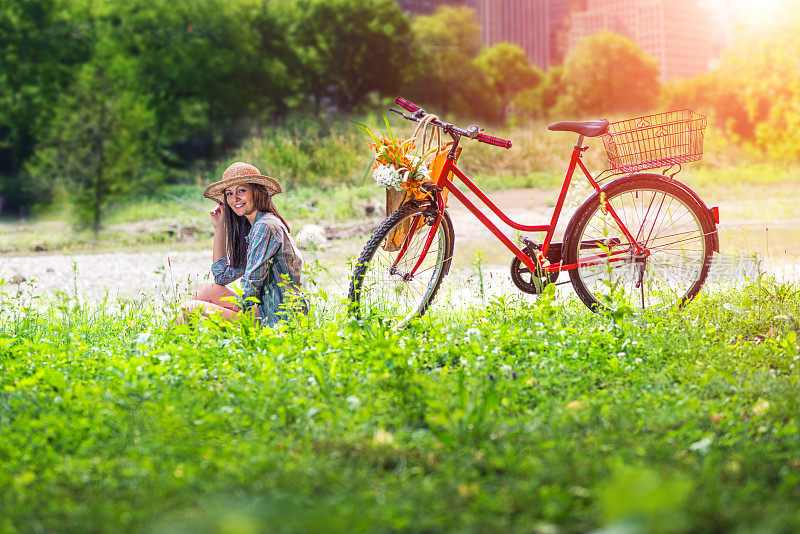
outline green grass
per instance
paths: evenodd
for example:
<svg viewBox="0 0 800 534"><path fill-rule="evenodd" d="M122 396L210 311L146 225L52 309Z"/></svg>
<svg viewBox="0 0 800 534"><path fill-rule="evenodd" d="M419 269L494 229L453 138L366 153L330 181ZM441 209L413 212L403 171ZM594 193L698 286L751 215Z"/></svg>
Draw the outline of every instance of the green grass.
<svg viewBox="0 0 800 534"><path fill-rule="evenodd" d="M400 334L374 323L348 320L338 304L319 292L311 316L277 329L257 330L246 320L233 324L211 319L180 327L174 323L174 309L157 299L86 304L65 293L41 303L4 286L0 309L0 531L254 532L453 531L583 532L600 528L630 532L747 531L786 532L800 530L800 401L797 394L800 287L766 280L731 291L702 293L686 310L642 317L593 315L573 300L527 302L508 296L448 316L427 316Z"/></svg>

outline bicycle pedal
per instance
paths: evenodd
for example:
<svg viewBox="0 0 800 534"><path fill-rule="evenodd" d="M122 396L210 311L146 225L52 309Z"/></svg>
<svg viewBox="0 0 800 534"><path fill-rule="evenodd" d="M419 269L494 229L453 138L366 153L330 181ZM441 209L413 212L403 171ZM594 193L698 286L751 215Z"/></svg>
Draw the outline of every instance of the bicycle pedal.
<svg viewBox="0 0 800 534"><path fill-rule="evenodd" d="M540 249L540 245L539 245L529 238L525 236L520 236L520 241L527 249L527 247L531 247L534 249Z"/></svg>

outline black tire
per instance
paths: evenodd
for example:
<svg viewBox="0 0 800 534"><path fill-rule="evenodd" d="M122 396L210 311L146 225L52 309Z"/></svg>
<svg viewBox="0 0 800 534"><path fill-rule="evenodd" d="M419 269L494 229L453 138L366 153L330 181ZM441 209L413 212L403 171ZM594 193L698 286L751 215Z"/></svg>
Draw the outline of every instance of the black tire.
<svg viewBox="0 0 800 534"><path fill-rule="evenodd" d="M635 175L616 180L603 187L604 202L600 194L594 194L575 212L565 232L565 264L575 264L602 253L616 254L620 261L606 261L569 270L572 285L580 298L593 312L603 308L612 309L625 304L634 309L641 308L662 309L687 303L698 293L708 274L713 247L714 226L706 212L687 188L657 175ZM646 258L634 258L633 246L604 207L611 206L637 241L650 252Z"/></svg>
<svg viewBox="0 0 800 534"><path fill-rule="evenodd" d="M434 298L444 276L448 273L452 259L454 240L454 231L450 217L445 211L435 234L428 253L412 279L404 280L403 274L407 273L416 263L429 232L428 221L432 221L430 204L420 205L410 203L402 206L383 221L374 232L362 252L356 264L351 281L349 293L352 312L358 317L377 317L386 321L394 327L402 327L414 317L424 314ZM414 233L406 252L393 274L390 269L399 255L399 251L390 251L384 246L391 231L411 222L420 229Z"/></svg>

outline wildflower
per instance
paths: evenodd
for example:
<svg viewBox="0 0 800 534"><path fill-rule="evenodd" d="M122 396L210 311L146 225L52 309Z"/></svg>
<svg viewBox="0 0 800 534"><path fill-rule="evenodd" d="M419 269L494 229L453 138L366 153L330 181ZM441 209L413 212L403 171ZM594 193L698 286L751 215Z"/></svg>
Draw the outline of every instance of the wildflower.
<svg viewBox="0 0 800 534"><path fill-rule="evenodd" d="M583 402L579 400L574 400L569 402L568 402L565 407L567 410L574 411L579 409L583 407Z"/></svg>
<svg viewBox="0 0 800 534"><path fill-rule="evenodd" d="M382 429L378 429L375 433L373 437L373 444L380 447L383 446L390 446L394 444L394 439L393 435L389 432Z"/></svg>
<svg viewBox="0 0 800 534"><path fill-rule="evenodd" d="M767 400L759 397L752 407L752 411L753 415L758 416L762 416L769 410L770 406L770 402Z"/></svg>
<svg viewBox="0 0 800 534"><path fill-rule="evenodd" d="M373 176L378 186L388 188L392 188L401 192L402 188L403 178L401 174L397 169L390 165L380 165L373 171Z"/></svg>

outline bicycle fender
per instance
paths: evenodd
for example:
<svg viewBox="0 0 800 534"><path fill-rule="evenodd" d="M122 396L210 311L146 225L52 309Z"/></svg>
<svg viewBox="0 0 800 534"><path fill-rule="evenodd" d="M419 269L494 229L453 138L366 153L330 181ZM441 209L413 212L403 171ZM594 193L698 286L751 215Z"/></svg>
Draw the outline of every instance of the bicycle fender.
<svg viewBox="0 0 800 534"><path fill-rule="evenodd" d="M711 230L712 251L719 253L719 240L717 228L717 219L718 215L710 208L706 204L696 192L686 184L677 179L664 176L665 175L650 173L637 173L622 177L607 184L601 189L604 190L612 184L624 180L636 178L647 178L673 184L679 187L691 196L698 204L701 208L701 214L705 215L705 221L703 221Z"/></svg>

